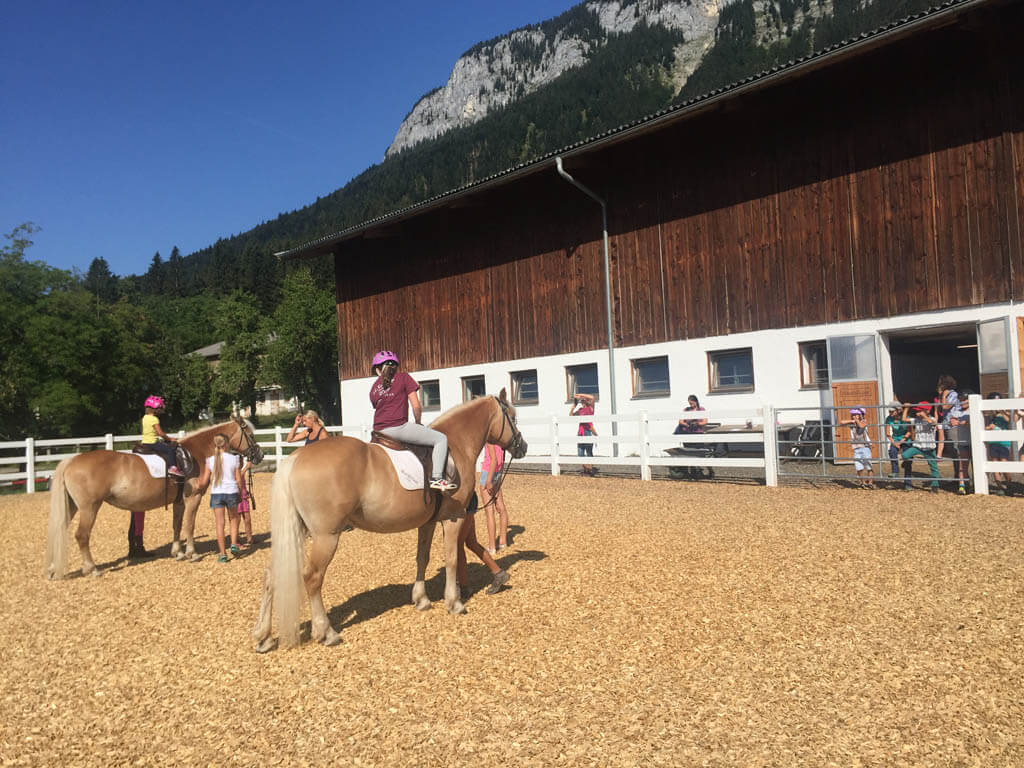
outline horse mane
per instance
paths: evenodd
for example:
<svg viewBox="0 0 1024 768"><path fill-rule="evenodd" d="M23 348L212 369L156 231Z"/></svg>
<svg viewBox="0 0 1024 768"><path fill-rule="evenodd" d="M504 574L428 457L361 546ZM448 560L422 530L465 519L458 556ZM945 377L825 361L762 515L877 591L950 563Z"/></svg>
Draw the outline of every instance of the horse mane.
<svg viewBox="0 0 1024 768"><path fill-rule="evenodd" d="M185 440L199 436L206 436L208 432L215 434L223 429L222 428L232 423L236 423L232 418L226 421L197 429L185 435L181 440ZM244 423L249 427L250 431L254 431L254 427L249 419L243 419Z"/></svg>
<svg viewBox="0 0 1024 768"><path fill-rule="evenodd" d="M478 397L455 406L441 414L431 425L437 427L444 426L449 420L459 418L463 412L481 407L481 404L496 399L491 395L487 395Z"/></svg>

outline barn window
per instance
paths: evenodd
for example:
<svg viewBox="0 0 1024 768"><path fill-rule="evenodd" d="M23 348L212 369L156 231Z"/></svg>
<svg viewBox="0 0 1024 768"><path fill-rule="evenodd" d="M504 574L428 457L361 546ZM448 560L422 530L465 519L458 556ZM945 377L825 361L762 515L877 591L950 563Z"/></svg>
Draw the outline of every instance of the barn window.
<svg viewBox="0 0 1024 768"><path fill-rule="evenodd" d="M484 396L486 394L485 379L483 375L477 376L462 377L463 393L463 403L475 398Z"/></svg>
<svg viewBox="0 0 1024 768"><path fill-rule="evenodd" d="M668 356L654 357L631 360L633 397L649 397L670 396L670 388Z"/></svg>
<svg viewBox="0 0 1024 768"><path fill-rule="evenodd" d="M571 402L574 394L592 394L596 399L599 395L597 363L566 367L567 381L567 402Z"/></svg>
<svg viewBox="0 0 1024 768"><path fill-rule="evenodd" d="M708 352L710 392L730 393L735 392L754 392L754 381L751 348L727 350Z"/></svg>
<svg viewBox="0 0 1024 768"><path fill-rule="evenodd" d="M440 403L439 380L426 380L420 382L420 397L422 410L427 411L436 411L440 410Z"/></svg>
<svg viewBox="0 0 1024 768"><path fill-rule="evenodd" d="M512 401L514 405L527 404L537 404L539 400L538 383L537 370L532 370L512 372L511 377Z"/></svg>
<svg viewBox="0 0 1024 768"><path fill-rule="evenodd" d="M827 348L825 340L799 343L799 348L801 371L801 387L807 389L820 389L828 387L828 363Z"/></svg>

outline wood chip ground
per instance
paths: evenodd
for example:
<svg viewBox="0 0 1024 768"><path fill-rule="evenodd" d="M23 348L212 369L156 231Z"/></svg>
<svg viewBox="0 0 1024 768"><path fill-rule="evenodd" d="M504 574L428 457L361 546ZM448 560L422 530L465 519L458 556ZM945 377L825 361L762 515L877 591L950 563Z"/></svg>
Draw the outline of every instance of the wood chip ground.
<svg viewBox="0 0 1024 768"><path fill-rule="evenodd" d="M169 559L170 514L159 509L147 515L145 542L163 557L138 563L125 561L128 513L104 506L94 533L93 551L105 574L81 579L78 550L72 541L68 580L50 583L43 576L48 493L0 497L0 766L269 765L410 766L1024 766L1024 504L1020 499L893 491L821 490L572 477L513 476L506 485L514 544L499 558L512 580L497 596L484 594L489 575L480 563L470 565L474 589L464 616L450 616L441 605L440 532L428 576L434 609L421 614L410 605L416 534L345 533L325 583L325 597L344 642L334 649L312 644L259 656L250 637L269 553L267 507L270 475L258 475L255 521L261 548L227 564L216 563L212 512L204 504L198 525L199 564Z"/></svg>

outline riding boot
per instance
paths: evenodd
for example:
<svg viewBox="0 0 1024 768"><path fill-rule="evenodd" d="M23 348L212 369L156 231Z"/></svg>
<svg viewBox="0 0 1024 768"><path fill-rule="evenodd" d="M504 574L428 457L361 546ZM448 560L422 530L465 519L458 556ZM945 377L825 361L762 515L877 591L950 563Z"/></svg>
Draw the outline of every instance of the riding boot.
<svg viewBox="0 0 1024 768"><path fill-rule="evenodd" d="M128 532L128 542L129 546L128 559L138 559L152 557L153 555L144 548L143 538L141 534L136 535L134 523L134 513L130 516Z"/></svg>

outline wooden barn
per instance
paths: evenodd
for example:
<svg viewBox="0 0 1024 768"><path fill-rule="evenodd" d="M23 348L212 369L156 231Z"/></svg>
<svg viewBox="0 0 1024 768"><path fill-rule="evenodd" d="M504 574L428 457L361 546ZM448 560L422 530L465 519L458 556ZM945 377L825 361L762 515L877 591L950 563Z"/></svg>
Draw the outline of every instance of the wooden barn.
<svg viewBox="0 0 1024 768"><path fill-rule="evenodd" d="M522 413L562 413L573 391L593 392L610 412L680 408L692 392L712 407L744 407L754 403L810 408L932 398L938 374L949 373L973 391L1016 392L1021 386L1021 299L1024 294L1024 58L1017 49L1024 24L1024 4L1005 0L955 0L876 32L460 189L280 254L285 259L333 253L336 267L341 391L345 424L369 420L369 360L381 348L393 349L422 384L426 408L445 409L479 392L509 388Z"/></svg>

